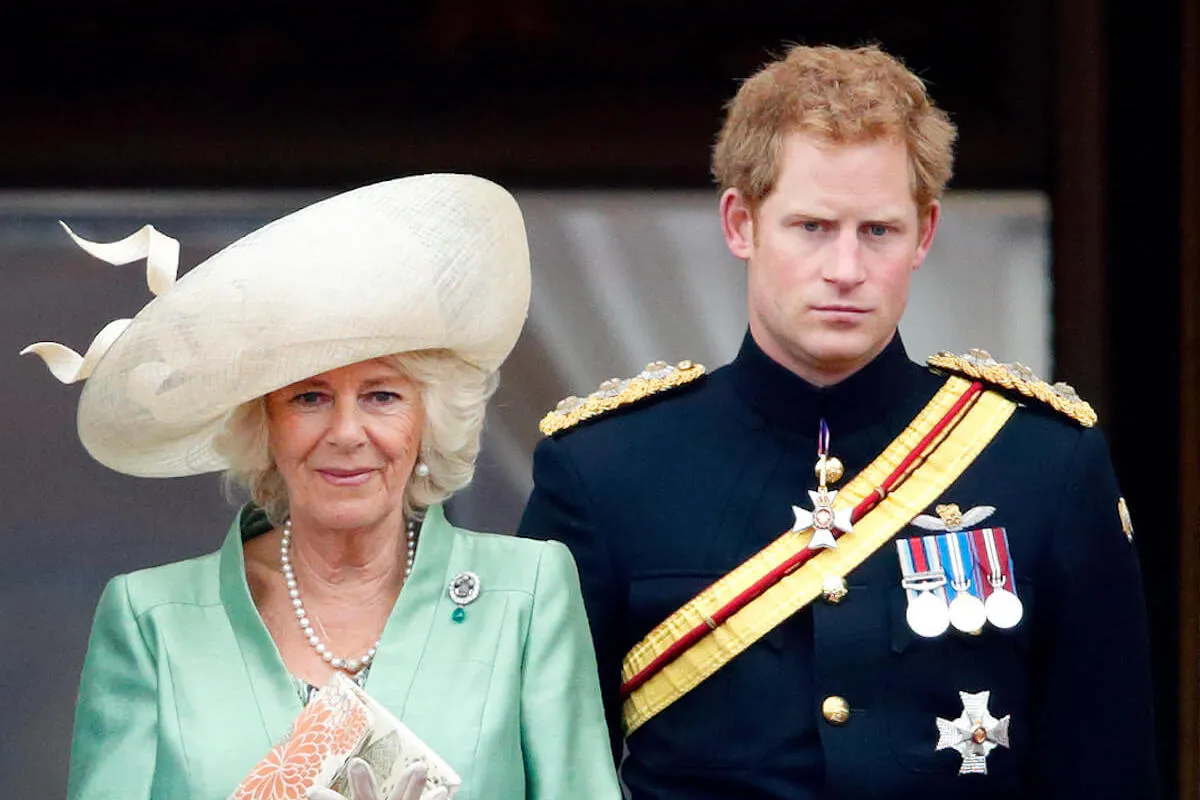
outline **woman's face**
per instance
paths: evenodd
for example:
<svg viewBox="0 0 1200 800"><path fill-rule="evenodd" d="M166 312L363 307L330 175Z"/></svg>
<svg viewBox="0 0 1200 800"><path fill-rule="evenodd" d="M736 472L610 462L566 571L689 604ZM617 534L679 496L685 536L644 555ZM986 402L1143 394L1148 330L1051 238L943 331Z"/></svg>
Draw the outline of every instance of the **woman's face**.
<svg viewBox="0 0 1200 800"><path fill-rule="evenodd" d="M375 359L328 371L270 393L266 399L270 451L286 485L292 518L299 523L331 530L354 530L388 523L402 524L404 493L418 455L425 414L417 384L383 359Z"/></svg>

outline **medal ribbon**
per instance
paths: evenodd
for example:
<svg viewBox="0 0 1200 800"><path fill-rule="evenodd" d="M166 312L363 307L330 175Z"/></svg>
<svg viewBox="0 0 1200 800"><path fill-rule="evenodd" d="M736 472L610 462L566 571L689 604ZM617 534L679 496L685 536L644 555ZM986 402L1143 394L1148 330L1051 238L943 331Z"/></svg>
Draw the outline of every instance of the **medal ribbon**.
<svg viewBox="0 0 1200 800"><path fill-rule="evenodd" d="M929 540L935 537L915 537L908 539L897 539L896 543L902 572L902 586L906 591L910 603L922 592L931 592L945 600L947 596L944 572L941 568L936 545L930 546Z"/></svg>
<svg viewBox="0 0 1200 800"><path fill-rule="evenodd" d="M948 583L945 579L946 573L937 542L939 537L932 535L928 535L914 539L914 543L919 543L919 547L914 548L914 555L917 550L921 550L921 556L917 563L925 562L925 571L934 574L941 574L942 580L937 588L931 591L944 601L948 602L954 596L948 593Z"/></svg>
<svg viewBox="0 0 1200 800"><path fill-rule="evenodd" d="M1016 595L1016 590L1013 579L1013 565L1008 549L1006 532L1004 528L982 528L970 532L975 552L981 563L983 574L980 584L984 599L991 596L996 588L1002 587Z"/></svg>
<svg viewBox="0 0 1200 800"><path fill-rule="evenodd" d="M952 601L959 593L976 594L977 590L972 587L977 583L975 560L972 556L968 537L964 532L952 532L936 537L943 564L948 565L951 578L947 593Z"/></svg>
<svg viewBox="0 0 1200 800"><path fill-rule="evenodd" d="M902 584L907 594L910 603L917 595L917 590L909 587L909 581L916 572L911 544L908 539L897 539L896 542L902 574Z"/></svg>
<svg viewBox="0 0 1200 800"><path fill-rule="evenodd" d="M950 539L955 535L951 532L944 535L930 536L925 537L927 541L932 540L947 576L947 585L945 592L948 601L953 601L959 593L961 587L965 589L965 575L961 557L957 559L950 546Z"/></svg>

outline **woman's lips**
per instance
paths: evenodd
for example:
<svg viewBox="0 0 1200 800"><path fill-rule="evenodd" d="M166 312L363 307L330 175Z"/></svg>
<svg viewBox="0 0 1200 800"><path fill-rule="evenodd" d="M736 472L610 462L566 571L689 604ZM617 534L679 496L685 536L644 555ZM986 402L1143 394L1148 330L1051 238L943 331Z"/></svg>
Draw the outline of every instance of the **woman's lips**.
<svg viewBox="0 0 1200 800"><path fill-rule="evenodd" d="M356 486L364 484L371 476L373 469L360 469L356 470L344 469L318 469L317 471L327 483L337 486Z"/></svg>

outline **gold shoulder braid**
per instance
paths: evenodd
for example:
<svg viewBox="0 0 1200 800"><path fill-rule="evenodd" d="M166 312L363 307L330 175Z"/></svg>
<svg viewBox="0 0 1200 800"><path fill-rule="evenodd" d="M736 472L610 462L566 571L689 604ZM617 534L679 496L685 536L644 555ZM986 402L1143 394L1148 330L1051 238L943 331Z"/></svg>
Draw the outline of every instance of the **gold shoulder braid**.
<svg viewBox="0 0 1200 800"><path fill-rule="evenodd" d="M1039 400L1086 427L1092 427L1097 421L1097 416L1090 404L1080 398L1072 386L1063 382L1057 382L1052 385L1042 380L1028 367L1017 362L1009 363L998 362L986 351L979 349L970 349L966 354L958 355L943 351L927 358L927 362L931 367L982 381Z"/></svg>
<svg viewBox="0 0 1200 800"><path fill-rule="evenodd" d="M662 361L652 362L638 375L625 379L612 378L601 383L597 390L583 398L570 396L560 401L555 409L546 414L539 424L539 430L547 436L568 429L579 423L656 394L690 383L705 374L705 366L685 359L674 366Z"/></svg>

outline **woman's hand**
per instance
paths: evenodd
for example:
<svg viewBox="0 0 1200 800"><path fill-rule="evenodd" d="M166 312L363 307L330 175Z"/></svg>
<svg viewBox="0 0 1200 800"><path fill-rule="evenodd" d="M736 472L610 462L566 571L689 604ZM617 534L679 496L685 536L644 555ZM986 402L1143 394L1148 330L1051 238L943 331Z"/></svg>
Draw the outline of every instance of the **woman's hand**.
<svg viewBox="0 0 1200 800"><path fill-rule="evenodd" d="M353 800L421 800L426 783L426 768L424 764L416 763L407 768L401 776L395 791L389 799L381 797L373 771L367 762L359 758L351 758L346 769L348 781L351 787ZM312 800L350 800L329 788L316 788L309 791L308 797ZM447 793L444 788L439 788L425 800L445 800Z"/></svg>

